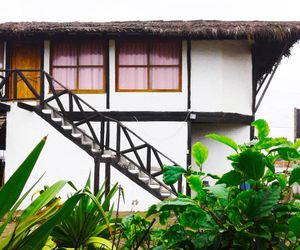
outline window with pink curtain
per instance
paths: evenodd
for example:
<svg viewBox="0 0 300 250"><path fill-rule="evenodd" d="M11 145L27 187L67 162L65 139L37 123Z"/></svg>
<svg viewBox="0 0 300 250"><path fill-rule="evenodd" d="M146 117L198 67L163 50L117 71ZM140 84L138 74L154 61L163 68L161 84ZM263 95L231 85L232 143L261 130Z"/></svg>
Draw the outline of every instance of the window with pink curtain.
<svg viewBox="0 0 300 250"><path fill-rule="evenodd" d="M128 40L119 42L117 60L117 90L122 91L129 91L133 90L138 91L180 91L181 86L180 82L181 60L181 42L165 40L143 41L138 41Z"/></svg>
<svg viewBox="0 0 300 250"><path fill-rule="evenodd" d="M64 40L66 41L55 41L52 47L52 74L54 78L68 89L85 92L104 91L104 53L103 44L98 40L70 41ZM56 89L60 89L57 84Z"/></svg>

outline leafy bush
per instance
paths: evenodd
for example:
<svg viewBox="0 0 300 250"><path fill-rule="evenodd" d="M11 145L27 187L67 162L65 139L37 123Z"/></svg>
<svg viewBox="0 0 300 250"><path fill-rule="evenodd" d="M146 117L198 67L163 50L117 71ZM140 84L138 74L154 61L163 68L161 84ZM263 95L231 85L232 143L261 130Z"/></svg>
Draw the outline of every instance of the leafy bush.
<svg viewBox="0 0 300 250"><path fill-rule="evenodd" d="M192 197L181 194L175 200L166 200L150 207L147 215L158 214L162 225L168 221L172 225L162 230L157 249L300 249L300 214L299 195L292 195L292 186L300 182L300 167L290 168L290 163L300 159L299 149L300 141L293 143L284 138L275 138L269 137L269 127L265 120L257 120L251 124L257 129L257 139L245 144L239 145L231 138L214 134L207 135L207 137L225 144L235 152L227 157L233 168L221 177L215 175L202 173L202 166L206 159L208 154L207 148L199 142L193 146L192 154L199 169L197 171L190 167L186 169L176 166L165 166L164 171L164 180L166 184L170 185L175 183L181 175L184 175L193 193ZM275 172L275 163L279 158L288 162L287 168L280 172ZM215 178L216 184L210 187L203 185L203 179L208 176ZM250 185L250 189L245 189L246 185Z"/></svg>

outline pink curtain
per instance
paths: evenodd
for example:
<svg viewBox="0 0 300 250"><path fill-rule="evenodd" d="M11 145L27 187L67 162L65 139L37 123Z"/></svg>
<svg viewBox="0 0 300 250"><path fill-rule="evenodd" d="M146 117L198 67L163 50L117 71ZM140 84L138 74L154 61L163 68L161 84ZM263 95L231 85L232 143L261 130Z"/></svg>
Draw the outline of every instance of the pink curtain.
<svg viewBox="0 0 300 250"><path fill-rule="evenodd" d="M158 90L167 89L165 90L179 89L179 62L180 43L171 41L154 41L150 43L149 64L148 63L147 46L149 45L145 42L139 41L128 41L124 42L121 42L119 50L119 69L118 73L119 79L119 89L130 90L145 90L149 89ZM148 68L143 66L149 66L149 80L148 77Z"/></svg>
<svg viewBox="0 0 300 250"><path fill-rule="evenodd" d="M179 63L179 51L180 53L179 43L175 41L156 41L152 44L150 52L150 65L178 65Z"/></svg>
<svg viewBox="0 0 300 250"><path fill-rule="evenodd" d="M71 90L77 89L76 88L76 68L53 68L52 72L54 79L55 79L64 86ZM59 85L55 84L55 89L59 90L62 89Z"/></svg>
<svg viewBox="0 0 300 250"><path fill-rule="evenodd" d="M123 42L123 40L120 44L119 51L119 65L147 65L147 48L146 43L138 41L129 41Z"/></svg>
<svg viewBox="0 0 300 250"><path fill-rule="evenodd" d="M76 61L76 56L77 52L76 45L70 41L61 41L63 42L58 42L54 44L52 51L53 55L52 60L52 65L55 66L75 66L77 62Z"/></svg>
<svg viewBox="0 0 300 250"><path fill-rule="evenodd" d="M80 44L79 55L79 65L103 65L103 54L102 47L99 41L97 40L87 41L83 43Z"/></svg>
<svg viewBox="0 0 300 250"><path fill-rule="evenodd" d="M119 70L118 74L119 78L119 89L136 90L140 90L147 89L147 67L140 67L143 66L147 66L147 47L145 43L138 41L127 41L125 42L121 42L119 49ZM128 67L121 67L126 66Z"/></svg>
<svg viewBox="0 0 300 250"><path fill-rule="evenodd" d="M119 89L123 89L134 90L134 89L139 90L147 89L147 68L141 67L137 68L133 67L123 68L119 67Z"/></svg>
<svg viewBox="0 0 300 250"><path fill-rule="evenodd" d="M104 86L103 81L103 52L102 45L99 41L95 40L91 40L89 41L83 41L79 43L75 43L71 41L64 41L55 43L53 47L52 65L53 67L52 73L55 79L61 83L68 88L73 90L77 89L88 90L96 90L103 89ZM56 86L58 90L61 87Z"/></svg>
<svg viewBox="0 0 300 250"><path fill-rule="evenodd" d="M160 90L160 89L171 90L178 89L179 87L179 68L177 67L151 67L150 70L150 77L151 89L155 89Z"/></svg>
<svg viewBox="0 0 300 250"><path fill-rule="evenodd" d="M79 89L92 90L102 89L104 88L103 83L103 69L101 68L80 68L79 71Z"/></svg>

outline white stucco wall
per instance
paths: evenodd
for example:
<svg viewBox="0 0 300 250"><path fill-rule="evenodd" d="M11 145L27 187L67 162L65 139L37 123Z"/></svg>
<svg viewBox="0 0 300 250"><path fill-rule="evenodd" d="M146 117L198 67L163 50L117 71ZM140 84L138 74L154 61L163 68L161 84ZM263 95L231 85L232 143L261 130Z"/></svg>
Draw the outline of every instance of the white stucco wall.
<svg viewBox="0 0 300 250"><path fill-rule="evenodd" d="M252 82L252 68L250 48L247 41L192 41L191 46L192 83L191 86L191 95L192 111L218 112L216 111L231 112L245 114L251 114Z"/></svg>
<svg viewBox="0 0 300 250"><path fill-rule="evenodd" d="M192 144L193 144L199 141L207 147L209 152L208 157L206 161L203 166L203 172L210 173L219 175L223 174L231 169L230 161L228 161L226 157L234 152L230 147L207 138L204 136L210 133L215 133L228 136L235 140L239 144L249 141L250 135L250 130L249 126L237 124L212 124L192 124ZM195 164L193 161L193 167Z"/></svg>

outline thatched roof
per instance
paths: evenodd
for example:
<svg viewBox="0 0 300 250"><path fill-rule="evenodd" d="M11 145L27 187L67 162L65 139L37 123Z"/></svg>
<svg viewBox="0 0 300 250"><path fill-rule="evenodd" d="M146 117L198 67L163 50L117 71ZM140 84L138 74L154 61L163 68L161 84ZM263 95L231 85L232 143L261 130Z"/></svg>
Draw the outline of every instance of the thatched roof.
<svg viewBox="0 0 300 250"><path fill-rule="evenodd" d="M130 36L146 36L175 37L185 39L226 40L239 40L244 39L249 40L252 50L254 74L254 81L258 82L267 74L269 74L281 55L288 56L290 53L290 49L300 38L300 22L280 22L258 21L214 21L197 20L193 21L137 21L115 22L65 22L61 23L55 22L14 22L0 23L0 39L10 39L28 37L38 37L49 38L57 36L82 35L98 35L107 37Z"/></svg>
<svg viewBox="0 0 300 250"><path fill-rule="evenodd" d="M85 33L107 35L129 34L136 35L151 35L183 37L189 37L195 39L258 39L278 41L284 40L292 38L296 39L300 39L300 22L276 22L254 21L212 21L197 20L193 21L137 21L115 22L66 22L62 23L54 22L14 22L0 23L0 35L35 35L42 34L46 35L57 34L80 34Z"/></svg>

